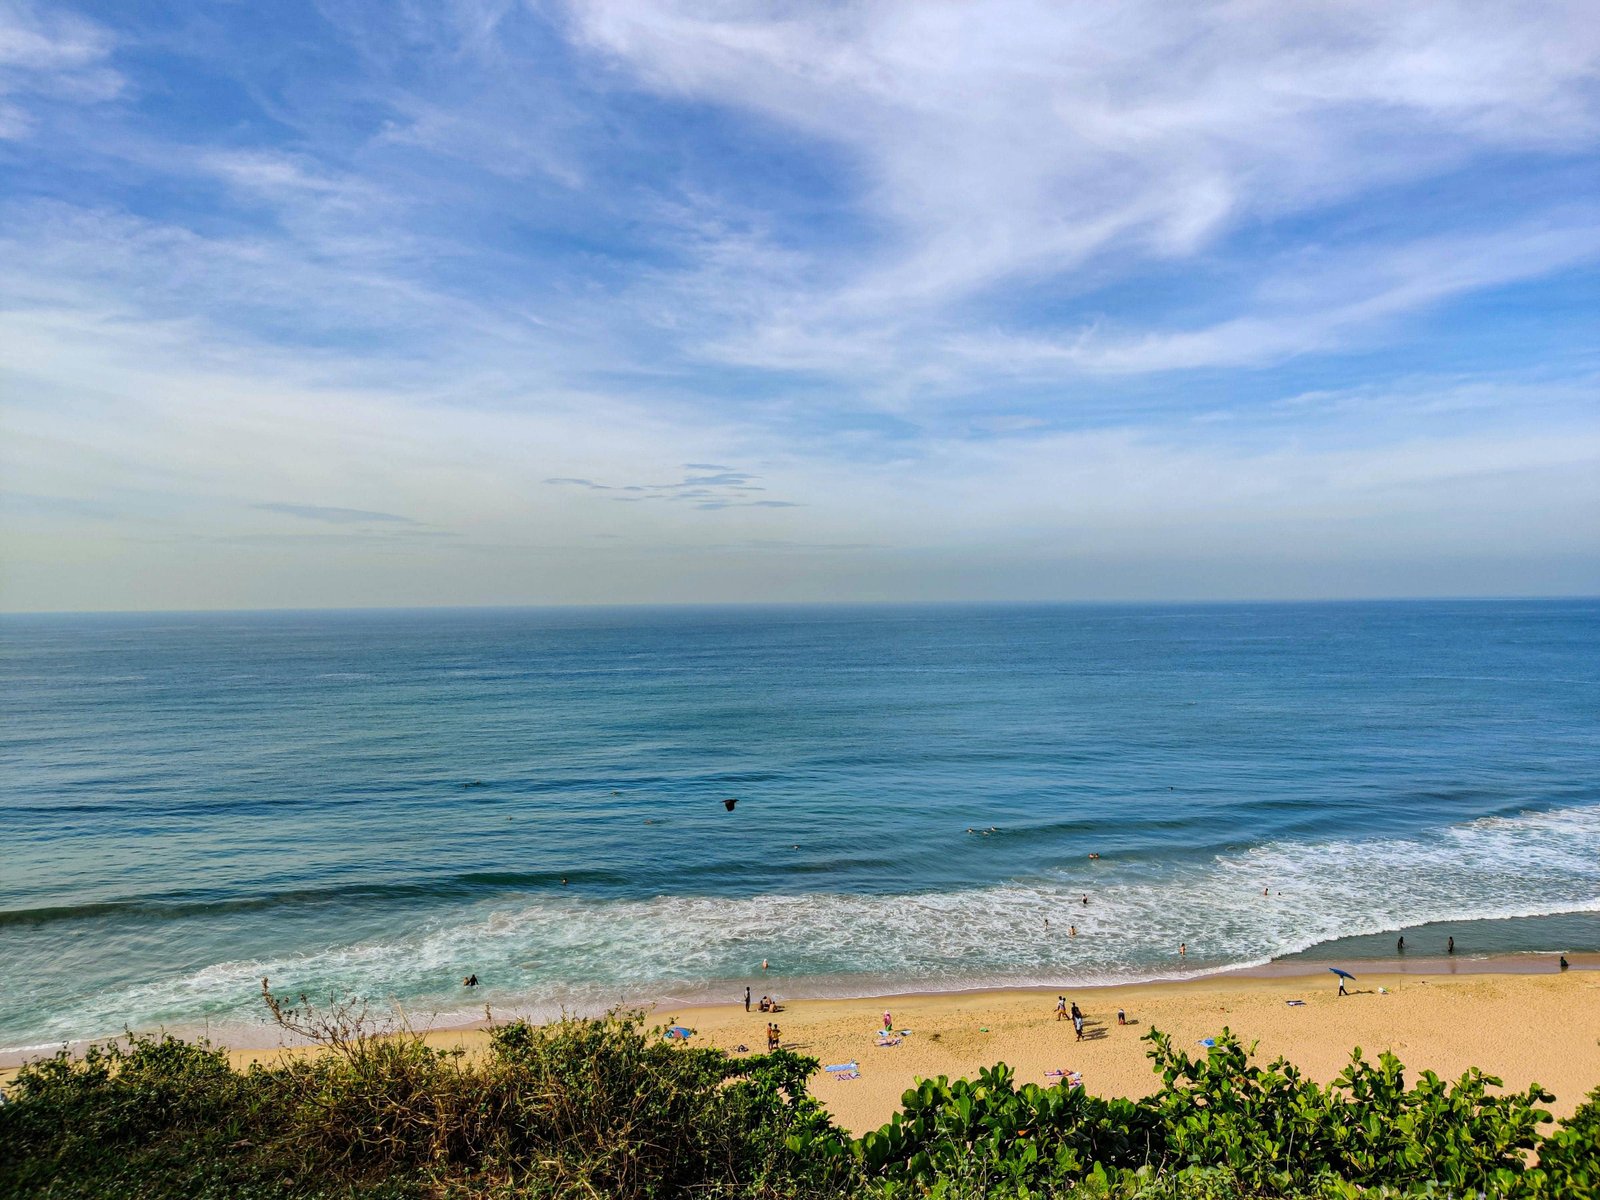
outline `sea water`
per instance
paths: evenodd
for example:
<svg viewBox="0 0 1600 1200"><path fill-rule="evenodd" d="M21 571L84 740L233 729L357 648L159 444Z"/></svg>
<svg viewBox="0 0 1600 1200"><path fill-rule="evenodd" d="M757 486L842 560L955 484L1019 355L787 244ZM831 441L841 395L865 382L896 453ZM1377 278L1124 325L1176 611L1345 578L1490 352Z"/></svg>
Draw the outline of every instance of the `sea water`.
<svg viewBox="0 0 1600 1200"><path fill-rule="evenodd" d="M1566 600L1302 605L718 608L9 616L0 620L0 1047L13 1050L160 1026L261 1041L260 977L279 990L400 1005L419 1022L465 1019L483 1006L536 1015L638 1002L738 998L745 984L789 996L1154 979L1254 963L1386 931L1426 929L1425 953L1452 931L1462 952L1600 948L1600 601Z"/></svg>

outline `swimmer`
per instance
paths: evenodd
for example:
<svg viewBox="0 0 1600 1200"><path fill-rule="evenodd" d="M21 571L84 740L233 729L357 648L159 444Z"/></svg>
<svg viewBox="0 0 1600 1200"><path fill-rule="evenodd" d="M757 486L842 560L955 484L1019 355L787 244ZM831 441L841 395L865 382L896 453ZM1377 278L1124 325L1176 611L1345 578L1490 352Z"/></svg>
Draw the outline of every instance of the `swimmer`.
<svg viewBox="0 0 1600 1200"><path fill-rule="evenodd" d="M1075 925L1071 925L1069 928L1069 936L1073 937L1077 936L1077 930Z"/></svg>
<svg viewBox="0 0 1600 1200"><path fill-rule="evenodd" d="M1186 956L1187 949L1186 947L1186 943L1180 943L1179 951L1180 957Z"/></svg>

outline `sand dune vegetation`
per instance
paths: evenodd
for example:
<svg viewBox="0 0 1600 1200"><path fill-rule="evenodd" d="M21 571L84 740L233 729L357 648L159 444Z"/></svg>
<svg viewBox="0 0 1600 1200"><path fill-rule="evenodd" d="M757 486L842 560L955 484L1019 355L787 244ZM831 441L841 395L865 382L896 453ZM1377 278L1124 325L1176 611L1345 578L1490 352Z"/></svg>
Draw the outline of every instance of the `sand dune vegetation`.
<svg viewBox="0 0 1600 1200"><path fill-rule="evenodd" d="M0 1193L6 1196L271 1198L576 1197L878 1198L1213 1197L1495 1196L1535 1200L1600 1196L1600 1088L1560 1124L1543 1107L1553 1096L1537 1085L1511 1091L1477 1070L1450 1082L1428 1071L1412 1077L1392 1054L1366 1059L1358 1050L1332 1085L1316 1083L1283 1059L1264 1062L1226 1030L1197 1057L1154 1028L1144 1034L1154 1089L1142 1099L1102 1098L1076 1086L1023 1083L1003 1064L965 1080L926 1079L907 1091L889 1123L856 1137L838 1127L807 1088L819 1062L788 1050L745 1057L668 1040L636 1014L495 1027L483 1053L434 1047L417 1033L375 1033L350 1011L316 1009L268 995L277 1020L320 1041L325 1051L236 1068L224 1051L205 1043L138 1035L32 1063L17 1074L0 1115Z"/></svg>

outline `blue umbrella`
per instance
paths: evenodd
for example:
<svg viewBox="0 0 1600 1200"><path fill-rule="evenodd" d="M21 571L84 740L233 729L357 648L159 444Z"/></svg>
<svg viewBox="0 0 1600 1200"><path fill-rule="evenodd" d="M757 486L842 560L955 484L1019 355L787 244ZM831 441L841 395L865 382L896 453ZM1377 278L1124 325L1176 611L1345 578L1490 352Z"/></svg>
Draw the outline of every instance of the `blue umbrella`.
<svg viewBox="0 0 1600 1200"><path fill-rule="evenodd" d="M1330 967L1329 970L1339 976L1354 981L1356 977L1350 973L1339 968Z"/></svg>

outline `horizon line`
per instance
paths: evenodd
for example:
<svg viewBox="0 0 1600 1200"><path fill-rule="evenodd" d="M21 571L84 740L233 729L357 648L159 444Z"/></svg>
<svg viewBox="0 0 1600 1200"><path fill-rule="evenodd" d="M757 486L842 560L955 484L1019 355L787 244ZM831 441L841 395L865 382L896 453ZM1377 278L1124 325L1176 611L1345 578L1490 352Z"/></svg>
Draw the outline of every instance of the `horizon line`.
<svg viewBox="0 0 1600 1200"><path fill-rule="evenodd" d="M0 618L66 616L194 616L211 615L324 614L613 610L710 609L725 610L932 607L944 608L1149 607L1215 607L1245 605L1294 606L1328 605L1600 601L1600 593L1509 593L1495 594L1383 595L1315 598L1273 597L1138 599L920 599L688 601L622 601L471 604L273 606L152 609L0 609Z"/></svg>

